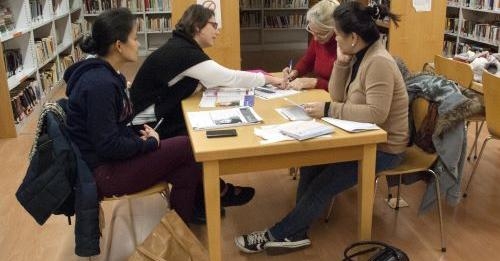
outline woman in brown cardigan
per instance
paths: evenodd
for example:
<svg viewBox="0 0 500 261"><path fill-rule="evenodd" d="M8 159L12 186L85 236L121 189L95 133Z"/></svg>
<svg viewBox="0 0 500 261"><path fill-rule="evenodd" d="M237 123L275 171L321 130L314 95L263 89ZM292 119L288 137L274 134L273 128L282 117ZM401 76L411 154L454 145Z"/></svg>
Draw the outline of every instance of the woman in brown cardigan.
<svg viewBox="0 0 500 261"><path fill-rule="evenodd" d="M364 6L356 1L344 1L335 9L333 16L335 23L334 29L337 43L337 57L329 84L329 90L332 98L332 102L310 103L303 105L309 115L318 118L325 116L346 120L375 123L388 133L388 142L377 147L376 166L377 172L399 165L402 160L408 139L408 97L403 78L394 60L379 40L380 36L374 20L388 16L397 25L399 17L389 12L386 6ZM241 251L248 253L260 252L265 249L269 252L277 253L309 246L312 242L308 239L307 232L311 223L320 216L333 196L357 184L358 162L348 162L302 167L297 193L296 206L287 216L270 228L234 238Z"/></svg>

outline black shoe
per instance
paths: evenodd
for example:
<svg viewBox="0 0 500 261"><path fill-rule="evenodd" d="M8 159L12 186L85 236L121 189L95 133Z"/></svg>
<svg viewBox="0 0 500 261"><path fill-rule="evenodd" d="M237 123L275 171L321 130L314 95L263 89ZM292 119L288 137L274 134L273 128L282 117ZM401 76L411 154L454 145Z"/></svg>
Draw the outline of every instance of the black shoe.
<svg viewBox="0 0 500 261"><path fill-rule="evenodd" d="M251 187L246 187L234 186L234 185L230 183L226 183L227 189L227 190L223 197L221 197L221 206L223 207L238 206L243 205L249 202L253 197L255 193L255 189Z"/></svg>
<svg viewBox="0 0 500 261"><path fill-rule="evenodd" d="M203 208L195 208L193 216L193 218L190 223L195 224L201 225L206 224L206 216L205 209ZM221 217L224 217L225 215L225 209L223 208L221 208Z"/></svg>

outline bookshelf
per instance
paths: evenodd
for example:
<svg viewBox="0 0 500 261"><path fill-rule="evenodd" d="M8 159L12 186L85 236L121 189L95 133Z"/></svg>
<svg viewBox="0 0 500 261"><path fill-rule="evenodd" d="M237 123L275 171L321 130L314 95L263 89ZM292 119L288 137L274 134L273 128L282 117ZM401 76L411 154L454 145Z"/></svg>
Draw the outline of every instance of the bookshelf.
<svg viewBox="0 0 500 261"><path fill-rule="evenodd" d="M82 0L85 6L83 15L86 22L85 31L87 33L91 31L92 24L98 14L111 8L122 7L129 8L132 13L138 18L138 39L141 45L140 50L140 55L144 56L153 51L166 42L171 36L173 27L172 20L172 0Z"/></svg>
<svg viewBox="0 0 500 261"><path fill-rule="evenodd" d="M470 50L475 52L488 51L495 53L499 52L500 42L499 29L500 31L500 0L447 0L446 23L444 38L443 55L447 57L452 57L457 54L465 52Z"/></svg>
<svg viewBox="0 0 500 261"><path fill-rule="evenodd" d="M1 57L0 62L0 138L16 137L25 123L27 118L32 117L43 102L50 100L55 89L62 85L62 76L64 69L77 60L82 58L81 51L75 50L75 44L82 36L82 1L74 0L5 0L0 2L0 53Z"/></svg>
<svg viewBox="0 0 500 261"><path fill-rule="evenodd" d="M309 5L309 0L240 0L240 24L241 46L242 50L247 51L272 50L295 49L306 49L308 42L308 34L305 29L306 25L306 15Z"/></svg>

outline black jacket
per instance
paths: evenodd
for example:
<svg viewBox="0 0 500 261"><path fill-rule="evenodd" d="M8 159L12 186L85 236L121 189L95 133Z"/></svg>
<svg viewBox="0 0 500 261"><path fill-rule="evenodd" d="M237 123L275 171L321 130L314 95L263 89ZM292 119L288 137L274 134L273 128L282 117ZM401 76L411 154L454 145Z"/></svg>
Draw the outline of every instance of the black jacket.
<svg viewBox="0 0 500 261"><path fill-rule="evenodd" d="M35 219L40 225L44 224L51 214L64 214L68 216L76 214L75 235L76 246L74 251L77 255L86 257L99 254L99 239L100 235L99 224L99 205L96 185L91 171L83 160L77 148L69 139L65 125L65 116L61 108L54 110L55 104L44 105L37 133L37 138L26 175L16 194L17 199L22 205Z"/></svg>
<svg viewBox="0 0 500 261"><path fill-rule="evenodd" d="M72 140L79 148L85 161L92 170L106 162L117 160L124 160L157 149L158 144L155 138L151 137L144 141L127 125L131 119L132 113L131 104L126 93L126 81L123 75L119 74L111 65L101 58L91 58L77 63L68 68L64 75L64 79L67 83L68 108L67 113L67 118L68 131Z"/></svg>

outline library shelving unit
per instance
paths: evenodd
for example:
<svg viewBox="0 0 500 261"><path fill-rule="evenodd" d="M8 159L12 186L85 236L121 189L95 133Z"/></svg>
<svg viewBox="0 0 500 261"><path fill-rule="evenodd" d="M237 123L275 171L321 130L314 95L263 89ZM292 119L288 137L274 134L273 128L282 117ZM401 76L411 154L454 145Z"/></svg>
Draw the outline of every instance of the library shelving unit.
<svg viewBox="0 0 500 261"><path fill-rule="evenodd" d="M62 85L63 61L68 66L82 57L75 50L74 45L81 37L81 23L82 1L74 0L5 0L0 2L0 39L1 43L0 76L0 138L16 137L28 117L37 114L32 112L37 111L43 102L50 100L55 89Z"/></svg>
<svg viewBox="0 0 500 261"><path fill-rule="evenodd" d="M241 46L242 50L247 51L272 50L295 49L306 49L308 42L308 34L305 29L306 25L306 14L309 4L309 0L240 0L240 24Z"/></svg>
<svg viewBox="0 0 500 261"><path fill-rule="evenodd" d="M476 52L489 51L494 53L499 52L500 42L499 29L500 31L500 0L447 0L446 25L444 36L443 56L452 57L457 54L471 50Z"/></svg>
<svg viewBox="0 0 500 261"><path fill-rule="evenodd" d="M146 55L153 51L166 42L171 37L172 29L172 10L171 6L172 0L82 0L85 6L83 15L86 21L85 32L89 34L93 22L96 16L102 12L111 8L121 7L125 7L131 10L132 13L137 16L138 22L138 39L141 45L140 48L140 55Z"/></svg>

